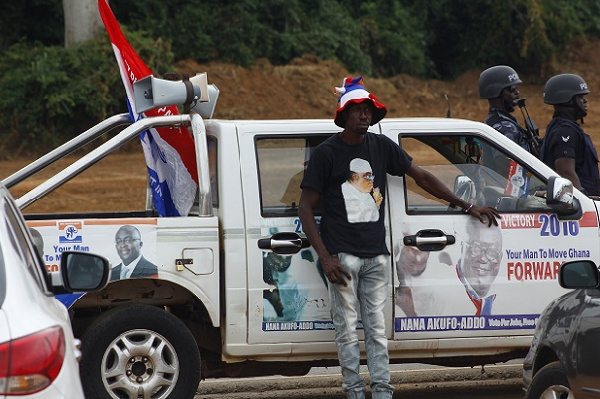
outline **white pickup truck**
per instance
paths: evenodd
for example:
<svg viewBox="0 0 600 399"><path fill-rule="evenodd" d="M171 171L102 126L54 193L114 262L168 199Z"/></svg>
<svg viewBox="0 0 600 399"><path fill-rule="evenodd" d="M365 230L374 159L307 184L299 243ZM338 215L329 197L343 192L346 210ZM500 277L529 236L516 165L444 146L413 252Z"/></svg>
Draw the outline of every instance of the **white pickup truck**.
<svg viewBox="0 0 600 399"><path fill-rule="evenodd" d="M46 264L51 269L65 249L91 251L111 258L113 266L119 264L118 249L136 244L153 273L121 279L119 275L101 292L66 296L62 300L70 309L75 334L83 339L81 374L87 398L125 397L192 398L200 379L225 376L302 375L312 367L338 364L326 284L316 254L307 242L297 212L302 174L314 147L340 130L331 120L203 120L199 114L145 118L131 125L126 114L111 118L4 180L11 187L84 143L117 126L130 126L16 201L22 209L43 197L151 126L190 125L196 142L206 142L206 155L198 157L198 176L208 176L211 184L200 184L197 202L188 215L177 217L158 217L149 199L147 209L79 214L26 214L28 225L43 234ZM416 164L432 172L464 199L496 207L501 215L498 239L492 244L477 240L478 233L467 223L473 217L426 194L409 178L388 177L389 187L386 200L387 243L393 259L389 301L385 309L391 361L457 365L488 364L525 356L539 315L547 303L564 292L555 281L559 267L566 260L600 257L597 205L537 159L484 123L448 118L386 119L371 128L401 144ZM478 281L458 269L479 258ZM128 238L116 235L123 225L136 227ZM486 286L480 299L472 295L478 286Z"/></svg>

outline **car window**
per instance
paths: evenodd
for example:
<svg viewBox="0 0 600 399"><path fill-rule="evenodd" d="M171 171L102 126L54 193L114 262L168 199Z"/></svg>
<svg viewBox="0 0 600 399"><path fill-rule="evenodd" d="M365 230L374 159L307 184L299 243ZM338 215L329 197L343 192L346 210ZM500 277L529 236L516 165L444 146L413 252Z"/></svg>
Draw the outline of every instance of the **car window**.
<svg viewBox="0 0 600 399"><path fill-rule="evenodd" d="M434 174L451 190L465 201L484 206L496 207L500 212L548 212L549 209L545 202L546 183L518 161L508 156L504 151L481 138L463 133L462 135L422 135L416 136L404 135L399 139L402 146L413 159L413 163ZM408 213L431 212L461 212L462 209L448 207L447 202L440 200L424 191L413 179L406 178L406 204Z"/></svg>
<svg viewBox="0 0 600 399"><path fill-rule="evenodd" d="M304 176L304 172L313 149L330 135L313 135L306 137L291 136L281 137L258 137L256 143L260 190L261 210L263 216L296 216L301 192L300 185ZM320 214L318 209L315 214Z"/></svg>
<svg viewBox="0 0 600 399"><path fill-rule="evenodd" d="M35 252L36 250L31 241L26 238L25 232L27 228L23 222L18 212L9 202L5 202L4 210L6 223L9 229L9 238L15 252L21 259L23 264L36 282L43 293L50 294L47 283L47 274L39 260L39 255Z"/></svg>

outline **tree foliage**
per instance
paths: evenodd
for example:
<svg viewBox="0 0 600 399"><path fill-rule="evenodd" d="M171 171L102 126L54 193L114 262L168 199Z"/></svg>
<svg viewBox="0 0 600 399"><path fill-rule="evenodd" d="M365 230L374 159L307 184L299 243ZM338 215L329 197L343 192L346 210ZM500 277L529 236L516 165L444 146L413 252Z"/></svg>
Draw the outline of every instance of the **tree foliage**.
<svg viewBox="0 0 600 399"><path fill-rule="evenodd" d="M427 14L422 16L426 21L425 28L429 35L429 54L434 63L436 73L443 78L452 78L469 69L479 69L498 64L509 64L524 74L535 76L547 67L551 68L560 62L560 56L574 41L587 35L598 35L600 24L598 13L600 5L596 0L575 0L567 2L556 0L506 0L502 2L495 2L487 0L436 0L429 3Z"/></svg>
<svg viewBox="0 0 600 399"><path fill-rule="evenodd" d="M62 6L62 0L27 0L23 1L6 1L2 3L2 12L0 12L0 53L14 43L21 41L33 42L38 41L48 45L58 45L62 44L64 35L64 22Z"/></svg>
<svg viewBox="0 0 600 399"><path fill-rule="evenodd" d="M38 43L18 43L8 48L0 59L0 68L3 72L0 83L0 146L5 154L33 153L53 148L94 125L107 117L122 112L125 108L125 95L117 65L109 42L105 36L83 44L70 46L67 50L61 46L45 46ZM142 49L139 54L157 70L170 72L173 58L168 45L159 40L153 40L136 33L131 33L127 35L134 47Z"/></svg>
<svg viewBox="0 0 600 399"><path fill-rule="evenodd" d="M600 3L596 0L508 0L497 2L489 0L430 0L426 2L406 0L223 0L216 2L197 0L111 0L110 4L119 21L131 31L144 32L150 37L171 44L175 61L190 58L200 62L215 60L250 66L258 59L265 58L275 65L284 64L307 53L326 59L335 59L352 71L381 76L391 76L402 73L425 77L451 79L468 69L479 69L498 63L508 64L526 73L537 74L546 66L559 63L561 54L577 39L589 35L600 36ZM0 51L19 41L56 45L61 44L64 33L61 0L29 0L7 4L0 18Z"/></svg>

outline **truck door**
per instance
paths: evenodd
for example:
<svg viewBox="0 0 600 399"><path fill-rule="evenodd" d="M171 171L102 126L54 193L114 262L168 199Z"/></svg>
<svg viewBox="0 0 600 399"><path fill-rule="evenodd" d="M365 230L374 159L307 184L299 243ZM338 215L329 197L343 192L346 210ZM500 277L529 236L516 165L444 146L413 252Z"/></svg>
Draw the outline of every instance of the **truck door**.
<svg viewBox="0 0 600 399"><path fill-rule="evenodd" d="M501 215L498 227L489 227L460 209L430 196L409 177L400 178L390 177L390 220L394 268L398 282L394 288L395 314L394 338L398 340L439 339L440 347L444 338L467 337L484 338L532 335L540 313L551 300L565 292L556 281L560 265L567 260L582 258L598 258L598 222L593 201L574 190L577 211L568 216L546 204L545 195L550 171L538 160L504 142L504 137L492 140L478 133L441 133L418 131L412 133L384 126L384 133L401 143L402 147L413 157L413 163L436 175L447 187L469 203L496 207Z"/></svg>
<svg viewBox="0 0 600 399"><path fill-rule="evenodd" d="M334 332L329 311L329 302L325 276L322 275L316 254L312 248L301 247L301 239L304 235L297 211L301 191L300 185L311 150L337 130L333 123L320 122L326 126L312 126L305 122L258 126L241 126L240 139L242 170L247 237L249 332L248 343L289 343L288 350L292 350L291 343L312 342L333 342ZM259 242L267 243L260 249ZM277 131L273 133L272 126L276 126ZM280 253L273 251L276 246Z"/></svg>

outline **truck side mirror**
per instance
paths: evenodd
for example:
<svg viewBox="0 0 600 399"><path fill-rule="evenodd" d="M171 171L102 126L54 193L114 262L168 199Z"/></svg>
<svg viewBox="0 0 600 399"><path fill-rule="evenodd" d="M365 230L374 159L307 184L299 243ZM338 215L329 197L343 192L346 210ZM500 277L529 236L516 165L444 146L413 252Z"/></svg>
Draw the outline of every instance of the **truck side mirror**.
<svg viewBox="0 0 600 399"><path fill-rule="evenodd" d="M473 202L476 194L476 190L475 185L472 179L466 175L459 175L455 177L454 186L453 190L455 195L461 199L467 202Z"/></svg>
<svg viewBox="0 0 600 399"><path fill-rule="evenodd" d="M572 208L573 204L573 185L571 181L565 178L555 176L551 176L548 181L547 196L547 204L550 205L558 204L562 205L567 208Z"/></svg>
<svg viewBox="0 0 600 399"><path fill-rule="evenodd" d="M555 176L551 176L548 181L546 196L546 204L551 208L559 215L575 215L581 213L581 208L576 198L574 198L573 191L573 185L570 180L562 177Z"/></svg>

